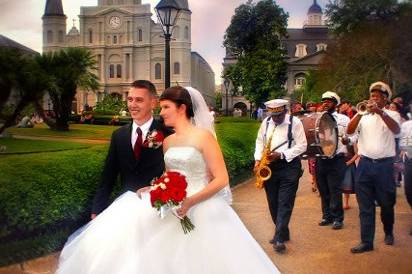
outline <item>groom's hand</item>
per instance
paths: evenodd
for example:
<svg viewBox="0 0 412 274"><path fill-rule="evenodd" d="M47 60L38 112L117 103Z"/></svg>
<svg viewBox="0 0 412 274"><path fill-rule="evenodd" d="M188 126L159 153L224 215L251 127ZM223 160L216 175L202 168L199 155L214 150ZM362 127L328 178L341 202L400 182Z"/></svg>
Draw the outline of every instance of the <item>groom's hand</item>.
<svg viewBox="0 0 412 274"><path fill-rule="evenodd" d="M92 213L90 217L91 219L92 220L96 218L97 216L97 214L96 213Z"/></svg>

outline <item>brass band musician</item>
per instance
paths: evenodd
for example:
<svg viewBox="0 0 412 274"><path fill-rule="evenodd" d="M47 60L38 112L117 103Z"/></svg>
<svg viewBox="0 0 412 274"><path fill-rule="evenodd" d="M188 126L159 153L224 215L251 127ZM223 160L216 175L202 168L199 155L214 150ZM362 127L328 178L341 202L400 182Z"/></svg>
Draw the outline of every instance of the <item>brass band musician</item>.
<svg viewBox="0 0 412 274"><path fill-rule="evenodd" d="M292 212L299 180L302 174L301 162L299 156L306 151L307 146L307 142L302 122L297 118L287 114L287 109L288 101L281 99L275 99L265 103L269 114L263 121L258 132L254 156L255 160L255 171L260 169L261 160L269 163L268 166L271 172L271 176L264 183L269 208L272 219L276 227L274 235L270 242L273 246L276 252L284 252L286 249L285 242L290 239L290 235L288 226ZM267 155L262 155L267 145L269 148ZM270 140L270 144L266 143Z"/></svg>

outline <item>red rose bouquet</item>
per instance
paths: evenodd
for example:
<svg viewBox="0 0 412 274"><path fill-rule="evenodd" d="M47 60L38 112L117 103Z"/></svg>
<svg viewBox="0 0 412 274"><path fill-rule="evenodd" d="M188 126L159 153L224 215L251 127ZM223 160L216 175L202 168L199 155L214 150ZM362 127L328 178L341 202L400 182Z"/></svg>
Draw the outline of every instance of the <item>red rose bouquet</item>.
<svg viewBox="0 0 412 274"><path fill-rule="evenodd" d="M146 147L155 149L159 148L162 144L165 137L161 131L153 130L147 134L147 137L143 143L143 146Z"/></svg>
<svg viewBox="0 0 412 274"><path fill-rule="evenodd" d="M186 198L186 192L187 184L185 176L177 172L168 171L159 178L152 182L152 185L150 193L150 197L152 206L158 210L162 219L170 209L180 220L182 228L185 234L189 232L195 228L191 221L187 216L183 217L179 217L175 212L176 207Z"/></svg>

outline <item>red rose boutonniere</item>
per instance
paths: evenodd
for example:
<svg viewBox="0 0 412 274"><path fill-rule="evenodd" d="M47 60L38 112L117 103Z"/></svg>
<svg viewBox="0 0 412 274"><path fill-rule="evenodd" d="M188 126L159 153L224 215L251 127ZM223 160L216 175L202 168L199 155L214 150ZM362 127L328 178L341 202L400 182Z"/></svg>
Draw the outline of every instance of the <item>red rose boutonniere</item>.
<svg viewBox="0 0 412 274"><path fill-rule="evenodd" d="M186 192L187 184L185 176L178 172L170 171L165 173L159 178L152 183L150 194L150 198L152 206L158 210L161 218L163 218L171 211L174 215L180 219L181 225L183 230L185 234L189 232L195 228L191 221L187 216L183 217L179 217L176 213L176 210L180 204L186 197Z"/></svg>
<svg viewBox="0 0 412 274"><path fill-rule="evenodd" d="M156 149L163 145L162 144L165 137L161 131L153 130L148 133L147 137L143 143L143 146L149 148Z"/></svg>

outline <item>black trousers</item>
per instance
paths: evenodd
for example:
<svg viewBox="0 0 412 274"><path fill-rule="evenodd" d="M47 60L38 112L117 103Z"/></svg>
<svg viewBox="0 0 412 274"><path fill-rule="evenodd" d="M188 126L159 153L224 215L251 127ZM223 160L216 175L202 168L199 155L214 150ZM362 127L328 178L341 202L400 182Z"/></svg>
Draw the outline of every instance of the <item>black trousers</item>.
<svg viewBox="0 0 412 274"><path fill-rule="evenodd" d="M404 181L405 195L408 202L411 207L412 207L412 158L410 159L408 159L405 163L405 174Z"/></svg>
<svg viewBox="0 0 412 274"><path fill-rule="evenodd" d="M375 231L375 200L381 208L381 218L384 228L385 234L393 234L394 214L394 206L396 202L396 187L393 176L393 158L387 158L384 160L378 161L374 161L368 158L362 156L359 162L355 177L355 190L359 207L359 214L361 226L361 242L369 244L373 244Z"/></svg>
<svg viewBox="0 0 412 274"><path fill-rule="evenodd" d="M290 238L289 228L288 227L293 209L300 176L302 175L301 163L299 158L296 158L288 163L284 160L280 160L270 164L269 166L272 171L272 177L264 183L269 208L272 219L276 227L274 239L281 242L288 241Z"/></svg>
<svg viewBox="0 0 412 274"><path fill-rule="evenodd" d="M316 165L316 177L318 188L321 198L322 214L322 218L326 220L333 221L344 221L344 215L342 199L342 191L341 186L345 175L346 167L345 159L344 155L338 155L331 159L326 159L318 158Z"/></svg>

